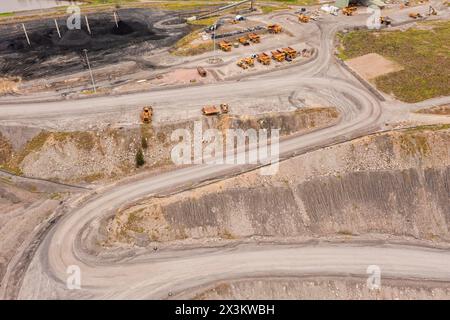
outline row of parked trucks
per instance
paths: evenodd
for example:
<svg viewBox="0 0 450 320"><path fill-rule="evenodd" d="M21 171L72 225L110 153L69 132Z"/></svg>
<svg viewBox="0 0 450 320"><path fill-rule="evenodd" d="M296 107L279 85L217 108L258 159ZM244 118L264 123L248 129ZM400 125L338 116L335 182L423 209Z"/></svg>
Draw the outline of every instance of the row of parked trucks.
<svg viewBox="0 0 450 320"><path fill-rule="evenodd" d="M311 54L311 50L305 49L299 52L291 47L287 47L285 48L279 49L271 51L270 56L266 53L255 54L250 57L240 59L237 63L238 66L244 69L254 66L254 61L255 59L260 63L264 65L270 65L272 59L278 62L287 61L291 61L296 58L300 55L304 57L309 57Z"/></svg>
<svg viewBox="0 0 450 320"><path fill-rule="evenodd" d="M250 45L252 43L259 43L261 42L261 38L259 34L252 32L254 33L250 33L246 36L243 36L238 38L236 43L234 44L237 46L240 44L246 46ZM218 43L219 48L223 51L228 52L232 50L233 45L230 41L224 40L223 40ZM280 25L276 24L271 24L267 26L267 28L268 32L274 34L279 33L282 31L282 27Z"/></svg>

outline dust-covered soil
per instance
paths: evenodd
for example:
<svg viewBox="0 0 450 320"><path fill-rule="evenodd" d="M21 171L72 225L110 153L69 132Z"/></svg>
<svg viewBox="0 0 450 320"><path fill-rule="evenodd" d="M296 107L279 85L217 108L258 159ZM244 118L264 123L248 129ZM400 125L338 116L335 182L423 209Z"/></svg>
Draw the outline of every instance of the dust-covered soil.
<svg viewBox="0 0 450 320"><path fill-rule="evenodd" d="M178 242L197 243L238 240L255 238L270 239L306 239L316 237L354 236L372 234L448 242L450 238L449 226L450 220L450 155L450 131L448 126L442 125L403 130L369 136L303 155L282 162L278 174L268 177L252 172L171 196L147 199L119 210L108 226L109 236L108 242L144 246Z"/></svg>
<svg viewBox="0 0 450 320"><path fill-rule="evenodd" d="M335 108L324 107L300 108L295 111L277 114L271 113L249 116L225 115L199 118L188 121L163 122L152 125L116 126L109 126L97 130L75 131L55 131L19 126L0 126L0 166L14 173L66 182L81 182L90 183L101 180L116 179L130 174L136 171L136 153L141 149L144 155L145 164L140 170L162 168L174 165L171 159L171 151L178 140L172 141L171 136L176 129L184 128L193 133L195 120L201 121L204 130L213 128L221 130L232 129L260 129L281 128L280 135L285 136L295 133L299 134L334 124L339 120L339 114Z"/></svg>
<svg viewBox="0 0 450 320"><path fill-rule="evenodd" d="M370 80L382 75L402 70L402 66L397 63L393 62L378 54L374 53L370 53L365 55L347 60L347 64L359 74L364 78Z"/></svg>

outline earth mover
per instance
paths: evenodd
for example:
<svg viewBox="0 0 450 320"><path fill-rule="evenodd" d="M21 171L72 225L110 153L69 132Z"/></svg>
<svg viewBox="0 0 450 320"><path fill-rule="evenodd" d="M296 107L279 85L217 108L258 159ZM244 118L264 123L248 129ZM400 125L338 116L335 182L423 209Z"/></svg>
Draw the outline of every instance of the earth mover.
<svg viewBox="0 0 450 320"><path fill-rule="evenodd" d="M206 106L202 108L202 111L203 115L209 116L223 114L227 114L229 111L229 105L224 103L222 103L219 108L213 105L214 106Z"/></svg>
<svg viewBox="0 0 450 320"><path fill-rule="evenodd" d="M240 59L239 61L238 59L237 66L238 66L245 70L246 68L247 70L248 66L245 62L244 59Z"/></svg>
<svg viewBox="0 0 450 320"><path fill-rule="evenodd" d="M220 110L215 106L206 106L202 108L202 113L207 116L216 115L220 114Z"/></svg>
<svg viewBox="0 0 450 320"><path fill-rule="evenodd" d="M271 61L270 57L265 53L262 53L257 56L257 61L263 64L264 65L270 65Z"/></svg>
<svg viewBox="0 0 450 320"><path fill-rule="evenodd" d="M299 14L301 15L298 15L299 22L304 23L308 23L310 19L310 17L304 14Z"/></svg>
<svg viewBox="0 0 450 320"><path fill-rule="evenodd" d="M251 67L255 66L254 65L254 59L250 57L245 58L241 59L245 62L244 63Z"/></svg>
<svg viewBox="0 0 450 320"><path fill-rule="evenodd" d="M251 42L256 43L260 43L260 35L259 35L255 33L250 33L248 36Z"/></svg>
<svg viewBox="0 0 450 320"><path fill-rule="evenodd" d="M280 25L276 24L271 24L266 28L268 28L268 32L271 33L280 33L282 31L282 27Z"/></svg>
<svg viewBox="0 0 450 320"><path fill-rule="evenodd" d="M231 51L231 47L232 47L231 43L230 43L227 41L222 41L220 42L219 43L219 48L223 51L227 52Z"/></svg>
<svg viewBox="0 0 450 320"><path fill-rule="evenodd" d="M251 45L250 44L250 43L246 37L244 36L242 37L241 37L238 39L239 43L245 46Z"/></svg>
<svg viewBox="0 0 450 320"><path fill-rule="evenodd" d="M411 12L413 13L409 13L409 17L415 19L422 18L422 15L421 14L416 12Z"/></svg>
<svg viewBox="0 0 450 320"><path fill-rule="evenodd" d="M291 47L285 47L287 48L282 48L283 53L284 51L285 56L291 59L295 59L297 56L297 51Z"/></svg>
<svg viewBox="0 0 450 320"><path fill-rule="evenodd" d="M149 107L144 107L140 115L141 121L144 123L151 123L153 114L153 109L150 105Z"/></svg>
<svg viewBox="0 0 450 320"><path fill-rule="evenodd" d="M285 53L279 50L276 50L271 52L272 56L273 59L279 62L283 62L281 61L285 60Z"/></svg>
<svg viewBox="0 0 450 320"><path fill-rule="evenodd" d="M356 12L357 8L356 6L347 6L349 7L345 7L342 9L342 13L347 16L354 16L352 15Z"/></svg>

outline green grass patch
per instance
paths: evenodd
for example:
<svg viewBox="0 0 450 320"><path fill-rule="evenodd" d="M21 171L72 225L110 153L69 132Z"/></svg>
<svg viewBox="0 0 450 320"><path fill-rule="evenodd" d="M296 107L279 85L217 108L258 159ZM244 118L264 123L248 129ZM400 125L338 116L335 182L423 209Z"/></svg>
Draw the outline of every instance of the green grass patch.
<svg viewBox="0 0 450 320"><path fill-rule="evenodd" d="M207 41L195 44L192 44L193 41L198 38L199 31L197 29L179 40L174 46L174 50L172 52L173 55L182 56L190 56L200 54L214 49L214 44L212 40Z"/></svg>
<svg viewBox="0 0 450 320"><path fill-rule="evenodd" d="M450 21L421 23L421 28L412 28L405 31L375 31L361 30L339 35L341 46L339 56L345 60L371 53L377 53L402 65L404 70L390 73L373 79L378 89L387 93L392 94L399 99L408 102L417 102L439 96L446 96L450 94Z"/></svg>
<svg viewBox="0 0 450 320"><path fill-rule="evenodd" d="M437 124L433 125L423 125L410 128L406 129L405 132L408 133L415 133L425 131L435 131L446 130L450 129L450 124Z"/></svg>
<svg viewBox="0 0 450 320"><path fill-rule="evenodd" d="M14 15L16 14L13 12L3 12L5 13L0 13L0 18L5 17L15 16Z"/></svg>
<svg viewBox="0 0 450 320"><path fill-rule="evenodd" d="M191 25L204 26L208 26L212 25L217 22L218 18L216 17L212 17L208 18L191 21L190 21L187 23Z"/></svg>
<svg viewBox="0 0 450 320"><path fill-rule="evenodd" d="M305 6L318 4L320 2L317 0L259 0L258 2L262 3L266 2L275 3L282 3L286 5L290 5Z"/></svg>
<svg viewBox="0 0 450 320"><path fill-rule="evenodd" d="M289 9L290 7L286 5L261 5L259 6L263 14L267 14L272 12L282 10Z"/></svg>

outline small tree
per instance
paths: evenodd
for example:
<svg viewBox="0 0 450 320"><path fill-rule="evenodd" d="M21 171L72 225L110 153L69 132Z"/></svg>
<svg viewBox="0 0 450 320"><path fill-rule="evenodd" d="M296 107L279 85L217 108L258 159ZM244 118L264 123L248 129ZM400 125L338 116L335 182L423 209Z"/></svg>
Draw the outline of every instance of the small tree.
<svg viewBox="0 0 450 320"><path fill-rule="evenodd" d="M142 137L141 140L141 144L143 149L147 149L148 147L147 139L144 137Z"/></svg>
<svg viewBox="0 0 450 320"><path fill-rule="evenodd" d="M144 165L145 163L144 155L142 150L143 149L139 148L136 154L136 167L140 167Z"/></svg>

